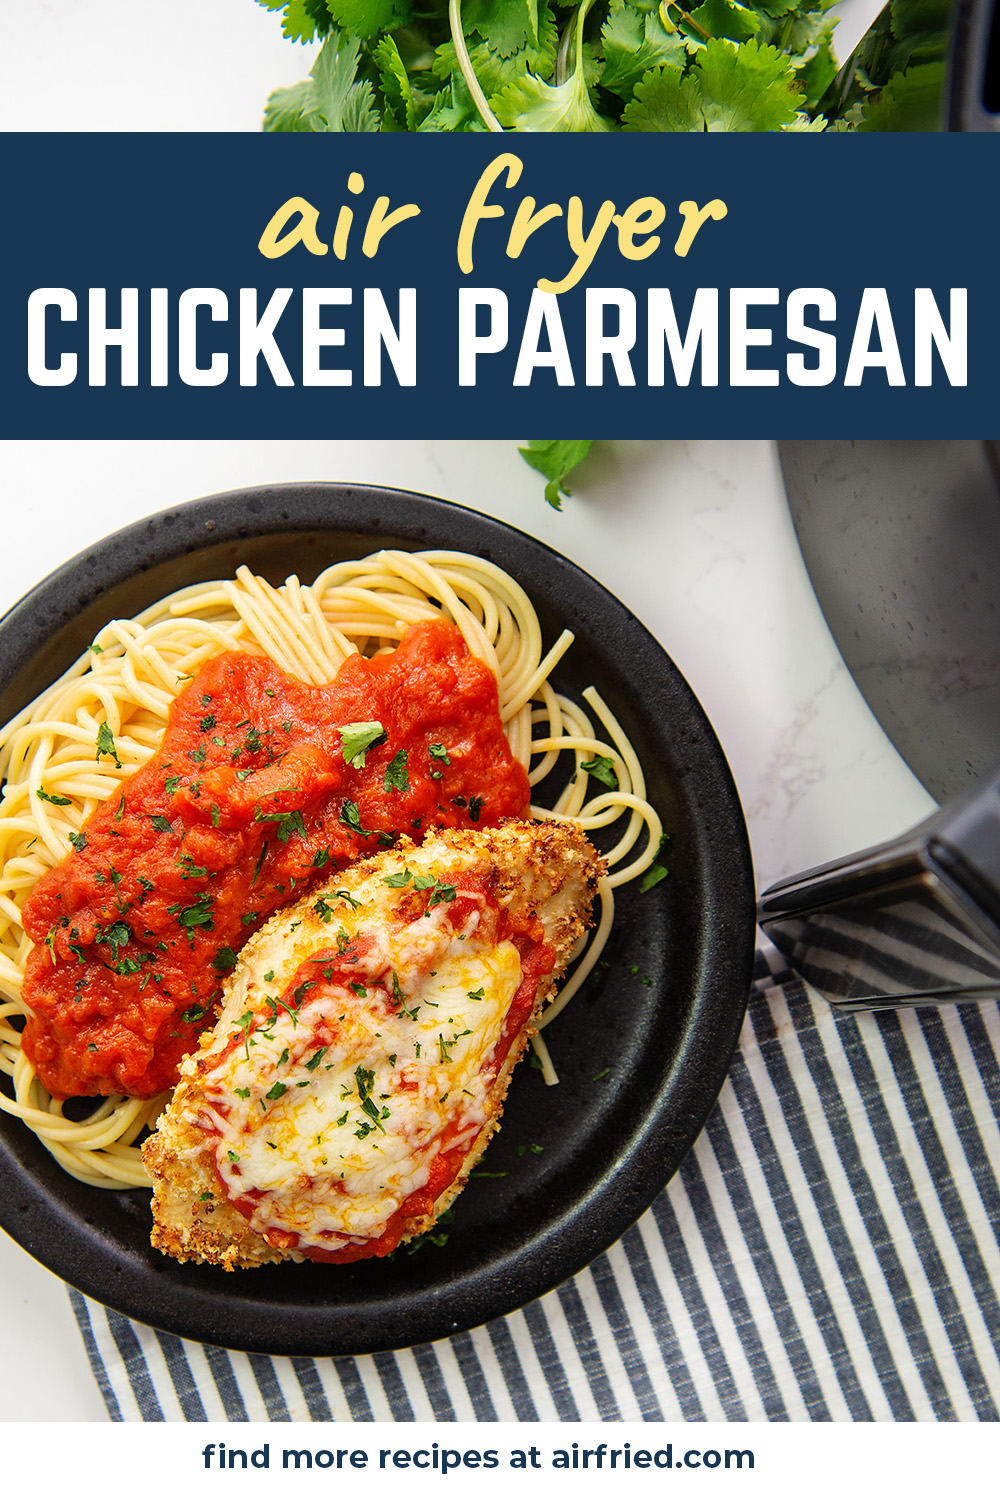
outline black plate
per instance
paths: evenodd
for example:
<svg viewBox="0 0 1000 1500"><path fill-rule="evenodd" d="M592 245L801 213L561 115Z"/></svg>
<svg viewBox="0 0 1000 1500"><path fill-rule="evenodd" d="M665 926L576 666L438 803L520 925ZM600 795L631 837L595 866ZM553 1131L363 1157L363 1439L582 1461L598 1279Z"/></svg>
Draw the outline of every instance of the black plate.
<svg viewBox="0 0 1000 1500"><path fill-rule="evenodd" d="M319 484L262 488L203 499L128 527L76 557L38 586L0 622L0 722L4 722L69 665L110 617L130 615L180 586L233 573L242 562L277 583L293 571L310 579L335 559L362 556L380 546L459 548L491 559L510 571L534 599L547 639L567 625L578 639L557 673L557 686L573 695L595 683L632 738L647 775L650 795L672 836L669 878L648 894L623 890L606 963L546 1034L562 1082L547 1089L538 1072L522 1064L510 1090L502 1131L490 1148L483 1168L506 1176L473 1180L459 1199L446 1245L342 1267L290 1264L237 1273L177 1264L150 1249L148 1193L91 1189L66 1176L21 1124L0 1113L0 1223L25 1249L62 1278L130 1317L189 1338L236 1349L281 1354L354 1354L427 1342L510 1312L571 1276L620 1236L665 1185L694 1141L722 1085L743 1017L752 957L755 897L746 831L732 776L711 727L683 677L655 640L615 598L563 557L506 525L441 501L398 491Z"/></svg>

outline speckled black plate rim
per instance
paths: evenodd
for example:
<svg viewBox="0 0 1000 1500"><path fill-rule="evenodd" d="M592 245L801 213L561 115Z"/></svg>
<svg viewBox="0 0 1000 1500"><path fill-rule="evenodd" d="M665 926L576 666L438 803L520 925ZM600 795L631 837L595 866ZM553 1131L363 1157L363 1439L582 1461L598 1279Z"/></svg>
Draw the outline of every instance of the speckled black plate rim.
<svg viewBox="0 0 1000 1500"><path fill-rule="evenodd" d="M42 1264L81 1291L130 1317L180 1336L233 1349L281 1355L360 1354L432 1341L505 1315L564 1282L617 1240L669 1181L699 1133L724 1081L744 1015L754 947L754 885L748 838L735 784L711 725L679 670L644 626L601 584L545 544L493 518L442 500L406 491L347 484L309 483L236 490L194 501L131 524L77 555L46 578L0 620L0 695L23 704L38 687L22 691L30 674L42 686L70 664L44 662L49 637L80 620L79 651L85 648L103 591L136 582L151 567L247 539L303 532L336 534L367 552L392 538L412 548L445 547L489 557L510 571L536 602L577 632L599 629L601 645L621 662L622 687L641 701L647 694L684 731L683 795L699 820L703 887L711 910L681 1044L616 1147L613 1168L589 1173L584 1160L572 1203L549 1215L538 1233L431 1290L393 1298L390 1292L348 1303L305 1299L300 1307L265 1296L259 1271L183 1281L187 1269L131 1255L102 1225L102 1190L59 1187L72 1180L39 1170L38 1142L8 1116L0 1114L0 1225Z"/></svg>

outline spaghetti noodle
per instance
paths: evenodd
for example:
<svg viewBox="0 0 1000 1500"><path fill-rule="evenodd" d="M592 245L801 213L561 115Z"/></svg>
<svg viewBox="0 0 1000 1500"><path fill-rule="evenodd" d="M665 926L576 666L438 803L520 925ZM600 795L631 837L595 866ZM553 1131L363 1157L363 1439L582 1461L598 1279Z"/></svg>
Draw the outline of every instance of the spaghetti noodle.
<svg viewBox="0 0 1000 1500"><path fill-rule="evenodd" d="M91 1185L116 1188L148 1184L136 1142L155 1121L166 1097L139 1100L117 1096L86 1104L84 1117L45 1091L21 1045L21 1028L30 1012L21 991L30 943L22 925L21 906L39 878L69 854L87 817L156 752L172 702L185 682L211 658L230 649L265 657L306 684L327 684L352 652L370 656L395 648L408 625L440 617L454 622L472 654L487 664L497 679L501 719L514 757L528 770L533 817L578 822L587 832L623 823L621 835L606 857L609 873L600 881L600 918L568 981L540 1019L540 1031L560 1011L590 973L611 930L615 887L644 873L656 856L662 831L658 815L646 800L642 768L623 731L594 689L584 692L586 708L555 692L548 678L573 641L566 630L546 653L538 618L522 588L493 563L461 552L384 552L332 565L309 586L292 577L277 589L242 567L234 579L195 585L165 598L132 620L112 620L75 665L0 732L0 773L5 783L0 809L0 1064L11 1081L9 1094L0 1090L0 1108L22 1119L68 1173ZM541 1034L534 1041L547 1083L557 1079ZM589 766L608 784L592 796ZM94 754L102 733L115 754Z"/></svg>

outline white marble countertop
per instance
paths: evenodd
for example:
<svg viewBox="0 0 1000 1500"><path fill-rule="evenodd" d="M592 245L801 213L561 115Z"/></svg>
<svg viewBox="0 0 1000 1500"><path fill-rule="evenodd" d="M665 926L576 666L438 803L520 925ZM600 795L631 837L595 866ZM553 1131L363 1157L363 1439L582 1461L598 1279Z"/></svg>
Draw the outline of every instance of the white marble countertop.
<svg viewBox="0 0 1000 1500"><path fill-rule="evenodd" d="M123 524L185 500L239 486L277 481L335 479L393 485L439 495L506 520L561 551L599 579L638 615L671 654L704 704L729 758L747 812L759 884L900 832L927 812L931 801L883 735L846 670L819 611L795 542L774 448L770 443L603 443L596 446L561 514L544 504L541 481L522 462L513 443L55 443L0 444L6 539L0 571L0 608L5 609L61 561ZM19 1360L0 1362L0 1415L11 1420L104 1420L105 1414L61 1283L0 1234L0 1289L8 1347L19 1347Z"/></svg>

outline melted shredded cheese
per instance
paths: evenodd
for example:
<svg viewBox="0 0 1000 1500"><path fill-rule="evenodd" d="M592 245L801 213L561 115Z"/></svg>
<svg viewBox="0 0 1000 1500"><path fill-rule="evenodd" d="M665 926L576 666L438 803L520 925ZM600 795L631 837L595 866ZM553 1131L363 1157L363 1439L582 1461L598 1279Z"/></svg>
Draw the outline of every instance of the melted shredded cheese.
<svg viewBox="0 0 1000 1500"><path fill-rule="evenodd" d="M350 964L350 980L317 957L315 981L291 1010L281 1004L279 986L265 985L266 1014L248 1014L242 1031L202 1078L203 1094L191 1122L214 1138L217 1171L227 1193L261 1234L294 1236L296 1245L331 1250L378 1236L409 1195L427 1185L437 1153L456 1146L468 1150L488 1120L492 1054L523 971L516 947L506 939L495 944L480 931L479 910L467 911L457 931L444 901L409 922L373 922L361 911L338 910L330 935Z"/></svg>

